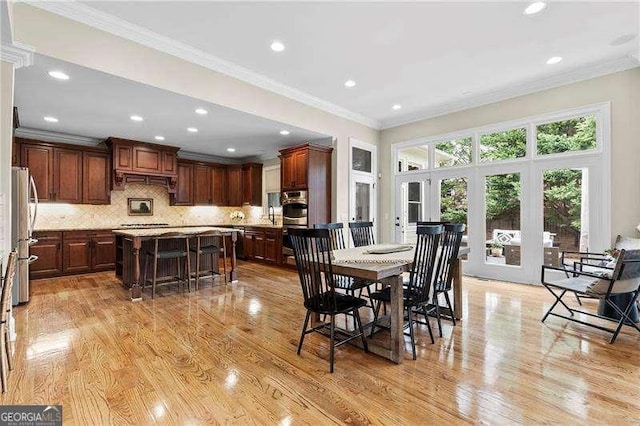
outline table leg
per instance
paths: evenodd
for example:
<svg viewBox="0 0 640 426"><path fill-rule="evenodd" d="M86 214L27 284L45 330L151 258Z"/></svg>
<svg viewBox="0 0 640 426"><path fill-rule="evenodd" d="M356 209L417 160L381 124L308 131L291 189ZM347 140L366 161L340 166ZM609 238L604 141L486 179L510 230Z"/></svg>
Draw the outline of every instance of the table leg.
<svg viewBox="0 0 640 426"><path fill-rule="evenodd" d="M140 284L140 258L141 238L135 237L132 242L133 268L133 283L131 289L131 301L138 301L142 300L142 290Z"/></svg>
<svg viewBox="0 0 640 426"><path fill-rule="evenodd" d="M230 280L232 283L238 281L238 276L236 264L236 252L237 234L239 232L235 231L231 233L232 244L231 253L231 261Z"/></svg>
<svg viewBox="0 0 640 426"><path fill-rule="evenodd" d="M402 275L387 278L385 281L390 285L391 290L390 307L391 360L396 363L402 363L404 357L403 310L403 284Z"/></svg>
<svg viewBox="0 0 640 426"><path fill-rule="evenodd" d="M452 284L453 294L453 315L456 320L461 320L463 314L462 309L462 273L461 262L460 258L455 258L453 265L453 280Z"/></svg>

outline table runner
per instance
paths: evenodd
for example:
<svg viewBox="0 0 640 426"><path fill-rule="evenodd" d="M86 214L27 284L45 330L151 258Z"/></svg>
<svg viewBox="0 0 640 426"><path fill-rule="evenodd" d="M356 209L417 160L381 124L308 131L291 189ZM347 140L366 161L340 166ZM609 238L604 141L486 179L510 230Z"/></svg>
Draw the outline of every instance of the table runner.
<svg viewBox="0 0 640 426"><path fill-rule="evenodd" d="M335 263L409 263L413 262L415 249L393 253L379 254L374 254L366 253L366 251L380 249L385 249L399 246L399 244L378 244L376 245L364 246L360 247L337 250L334 251L332 261Z"/></svg>

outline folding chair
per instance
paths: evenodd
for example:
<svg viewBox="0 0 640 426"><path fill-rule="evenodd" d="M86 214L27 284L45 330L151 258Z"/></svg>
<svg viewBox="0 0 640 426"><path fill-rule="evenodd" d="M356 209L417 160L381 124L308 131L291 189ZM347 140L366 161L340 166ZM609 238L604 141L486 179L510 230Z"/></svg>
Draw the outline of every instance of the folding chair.
<svg viewBox="0 0 640 426"><path fill-rule="evenodd" d="M542 284L554 295L555 301L542 319L543 324L549 315L562 318L612 333L610 343L614 343L623 325L631 326L640 332L640 329L631 317L636 316L636 301L640 292L640 250L626 250L621 250L613 271L597 272L587 272L576 269L572 270L569 278L554 280L549 279L547 271L556 270L566 273L566 269L543 265L541 275ZM567 292L581 296L600 299L614 312L618 315L620 319L614 319L600 314L572 308L562 299ZM613 329L579 319L575 316L576 312L587 316L617 322L617 327ZM630 295L625 306L620 306L613 296L624 294ZM570 316L564 315L553 310L560 304L569 312Z"/></svg>

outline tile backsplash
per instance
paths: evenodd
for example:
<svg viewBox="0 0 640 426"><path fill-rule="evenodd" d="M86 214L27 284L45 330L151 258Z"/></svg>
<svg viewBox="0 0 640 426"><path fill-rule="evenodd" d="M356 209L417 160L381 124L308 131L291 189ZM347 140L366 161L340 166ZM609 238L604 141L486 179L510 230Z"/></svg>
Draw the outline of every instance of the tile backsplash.
<svg viewBox="0 0 640 426"><path fill-rule="evenodd" d="M266 223L262 207L253 207L247 206L237 207L195 206L170 206L168 189L160 186L140 184L128 184L124 191L111 191L111 205L81 205L75 204L41 203L38 209L38 214L35 227L39 230L50 229L94 229L109 228L114 229L125 223L167 223L174 226L209 225L216 224L228 224L235 223L228 217L232 211L239 210L245 214L245 218L241 223L251 224ZM153 216L129 216L127 210L127 198L153 198Z"/></svg>

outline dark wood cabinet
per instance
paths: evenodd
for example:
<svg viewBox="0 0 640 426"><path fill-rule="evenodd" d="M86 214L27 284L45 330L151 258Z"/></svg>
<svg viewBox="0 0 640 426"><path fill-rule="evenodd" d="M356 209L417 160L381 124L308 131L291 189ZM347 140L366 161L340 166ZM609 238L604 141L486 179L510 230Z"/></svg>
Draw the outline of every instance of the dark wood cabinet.
<svg viewBox="0 0 640 426"><path fill-rule="evenodd" d="M53 167L54 177L53 200L61 202L78 204L82 202L82 151L68 149L54 148Z"/></svg>
<svg viewBox="0 0 640 426"><path fill-rule="evenodd" d="M245 227L243 243L244 257L248 260L260 261L269 264L280 265L282 257L282 228Z"/></svg>
<svg viewBox="0 0 640 426"><path fill-rule="evenodd" d="M206 165L196 164L194 167L194 182L193 186L194 196L194 203L197 205L206 205L213 204L213 198L212 194L213 190L212 185L212 170L210 166Z"/></svg>
<svg viewBox="0 0 640 426"><path fill-rule="evenodd" d="M227 171L228 206L241 206L243 201L242 173L242 166L228 166Z"/></svg>
<svg viewBox="0 0 640 426"><path fill-rule="evenodd" d="M254 206L262 206L262 164L256 163L247 163L242 165L242 175L243 197L242 202Z"/></svg>
<svg viewBox="0 0 640 426"><path fill-rule="evenodd" d="M91 272L91 238L84 236L64 237L63 240L63 274L75 274Z"/></svg>
<svg viewBox="0 0 640 426"><path fill-rule="evenodd" d="M280 151L281 167L281 185L282 191L297 190L307 190L307 206L308 216L307 226L311 227L318 223L326 223L331 221L331 159L333 148L308 144L284 149Z"/></svg>
<svg viewBox="0 0 640 426"><path fill-rule="evenodd" d="M85 151L83 154L83 161L82 184L83 188L82 197L82 202L86 204L110 204L110 154L105 152L103 153Z"/></svg>
<svg viewBox="0 0 640 426"><path fill-rule="evenodd" d="M308 149L303 148L290 151L281 155L281 187L283 191L294 190L302 190L308 188Z"/></svg>
<svg viewBox="0 0 640 426"><path fill-rule="evenodd" d="M46 278L61 275L62 273L62 232L34 232L33 237L39 241L35 244L29 247L29 254L38 256L38 260L29 265L29 275L30 279Z"/></svg>
<svg viewBox="0 0 640 426"><path fill-rule="evenodd" d="M228 205L227 178L227 171L226 167L218 166L213 166L212 170L213 188L213 204L215 205L224 206Z"/></svg>
<svg viewBox="0 0 640 426"><path fill-rule="evenodd" d="M54 162L53 157L53 147L45 145L25 143L21 143L20 154L21 165L28 168L31 176L34 180L38 195L38 199L42 202L53 201L54 184L53 183L53 166Z"/></svg>
<svg viewBox="0 0 640 426"><path fill-rule="evenodd" d="M194 205L194 165L187 162L177 162L177 174L178 174L176 187L176 191L171 200L173 205L186 206L190 206Z"/></svg>
<svg viewBox="0 0 640 426"><path fill-rule="evenodd" d="M92 271L111 270L115 268L116 251L115 250L115 236L110 232L99 232L91 238L91 263Z"/></svg>
<svg viewBox="0 0 640 426"><path fill-rule="evenodd" d="M38 193L39 202L54 202L96 204L110 204L110 154L103 150L80 149L69 145L28 140L16 138L20 145L20 165L29 168L30 173L34 179Z"/></svg>

